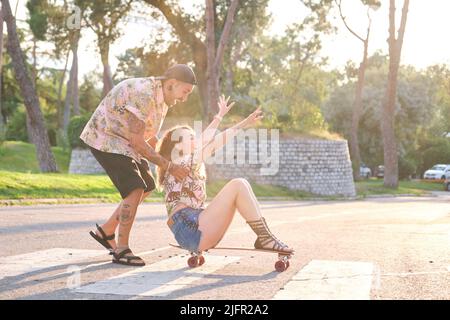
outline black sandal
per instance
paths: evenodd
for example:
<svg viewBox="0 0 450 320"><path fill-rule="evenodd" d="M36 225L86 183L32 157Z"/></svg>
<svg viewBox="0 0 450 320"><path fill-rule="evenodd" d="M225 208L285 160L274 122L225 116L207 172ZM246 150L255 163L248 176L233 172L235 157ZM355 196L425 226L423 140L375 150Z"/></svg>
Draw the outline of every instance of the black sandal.
<svg viewBox="0 0 450 320"><path fill-rule="evenodd" d="M145 266L145 262L139 257L135 256L130 249L126 249L121 252L117 254L113 252L113 258L112 262L118 264L130 266ZM131 256L125 256L126 254L130 254L130 253L134 255ZM140 260L140 262L133 262L133 260Z"/></svg>
<svg viewBox="0 0 450 320"><path fill-rule="evenodd" d="M109 236L107 236L101 227L97 224L96 225L97 229L100 233L102 236L103 237L99 237L95 232L91 231L89 232L92 237L104 247L108 250L110 251L110 255L112 255L114 250L110 244L109 245L108 240L114 240L115 238L115 234L113 234Z"/></svg>

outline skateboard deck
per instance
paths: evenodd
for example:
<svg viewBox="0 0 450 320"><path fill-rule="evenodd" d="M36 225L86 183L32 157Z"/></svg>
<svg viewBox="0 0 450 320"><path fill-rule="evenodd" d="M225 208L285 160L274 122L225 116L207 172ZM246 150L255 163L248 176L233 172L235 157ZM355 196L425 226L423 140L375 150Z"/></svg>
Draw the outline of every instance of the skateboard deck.
<svg viewBox="0 0 450 320"><path fill-rule="evenodd" d="M270 253L277 253L282 255L291 256L295 254L293 253L289 253L282 251L267 250L263 249L259 249L247 247L215 247L204 251L208 252L212 250L227 250L246 251L254 251ZM170 246L178 248L183 250L187 250L176 244L169 243Z"/></svg>
<svg viewBox="0 0 450 320"><path fill-rule="evenodd" d="M248 251L253 251L269 253L275 254L274 253L278 254L278 260L275 264L275 270L279 272L285 271L290 265L289 260L294 253L288 253L281 251L277 251L260 249L241 247L214 247L205 251L207 252L211 250L225 250ZM187 262L189 267L194 268L202 265L205 263L205 259L202 253L190 252L191 256ZM187 250L176 244L169 243L170 246L183 250Z"/></svg>

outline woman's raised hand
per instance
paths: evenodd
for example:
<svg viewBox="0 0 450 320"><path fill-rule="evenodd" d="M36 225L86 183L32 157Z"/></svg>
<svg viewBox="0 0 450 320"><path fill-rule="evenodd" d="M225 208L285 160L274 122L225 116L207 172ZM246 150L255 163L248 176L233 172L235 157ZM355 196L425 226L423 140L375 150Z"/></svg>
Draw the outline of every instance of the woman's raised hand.
<svg viewBox="0 0 450 320"><path fill-rule="evenodd" d="M263 112L261 109L261 106L259 106L256 110L245 119L242 123L242 128L245 128L251 126L255 124L264 117Z"/></svg>
<svg viewBox="0 0 450 320"><path fill-rule="evenodd" d="M235 102L228 104L230 97L227 98L226 99L224 95L221 95L219 99L218 105L219 111L218 115L221 117L225 116L233 106L234 106Z"/></svg>

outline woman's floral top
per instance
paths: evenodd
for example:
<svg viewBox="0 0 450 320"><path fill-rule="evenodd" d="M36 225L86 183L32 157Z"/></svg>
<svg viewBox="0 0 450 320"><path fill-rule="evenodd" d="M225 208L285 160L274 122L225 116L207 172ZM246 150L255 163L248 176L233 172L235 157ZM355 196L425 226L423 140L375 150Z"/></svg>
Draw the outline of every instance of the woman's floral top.
<svg viewBox="0 0 450 320"><path fill-rule="evenodd" d="M193 159L193 155L189 154L179 158L173 162L189 169L190 173L184 180L179 182L167 171L166 172L163 184L165 195L165 199L168 215L170 215L175 207L180 203L182 203L194 209L204 209L204 203L206 199L206 172L204 163L194 163Z"/></svg>

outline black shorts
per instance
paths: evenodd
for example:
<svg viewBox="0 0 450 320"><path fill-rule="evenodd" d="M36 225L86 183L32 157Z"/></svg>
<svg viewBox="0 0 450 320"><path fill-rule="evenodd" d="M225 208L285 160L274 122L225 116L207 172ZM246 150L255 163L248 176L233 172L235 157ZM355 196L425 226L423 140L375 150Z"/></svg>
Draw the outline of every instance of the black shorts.
<svg viewBox="0 0 450 320"><path fill-rule="evenodd" d="M104 152L91 148L90 149L94 156L107 173L113 183L120 193L123 199L127 197L133 190L142 189L146 192L149 192L155 189L155 182L148 164L147 160L142 159L140 164L133 159L124 155Z"/></svg>

